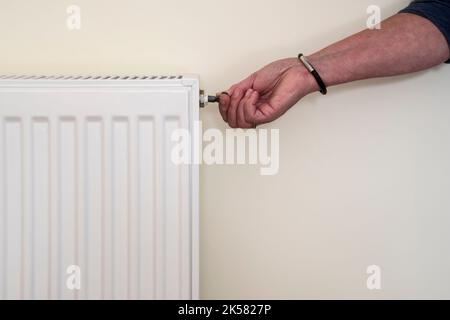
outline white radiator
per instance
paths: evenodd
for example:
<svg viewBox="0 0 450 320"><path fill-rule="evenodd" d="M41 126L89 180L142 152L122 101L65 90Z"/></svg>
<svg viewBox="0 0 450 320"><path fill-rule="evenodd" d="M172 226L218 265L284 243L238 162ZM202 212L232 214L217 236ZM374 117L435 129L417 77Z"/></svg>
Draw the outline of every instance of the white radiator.
<svg viewBox="0 0 450 320"><path fill-rule="evenodd" d="M0 298L7 299L197 299L199 290L198 245L199 236L198 205L198 168L194 165L176 165L171 160L171 133L178 128L193 130L194 122L198 120L199 92L198 79L191 76L168 77L4 77L0 82Z"/></svg>

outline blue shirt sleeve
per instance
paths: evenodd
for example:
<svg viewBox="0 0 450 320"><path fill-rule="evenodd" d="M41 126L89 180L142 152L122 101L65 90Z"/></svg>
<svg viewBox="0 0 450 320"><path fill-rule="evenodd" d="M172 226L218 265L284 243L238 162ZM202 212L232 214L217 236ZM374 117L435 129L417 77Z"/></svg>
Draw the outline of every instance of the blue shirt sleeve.
<svg viewBox="0 0 450 320"><path fill-rule="evenodd" d="M442 33L446 39L450 48L450 0L414 0L409 6L399 12L402 13L409 13L418 15L431 21ZM446 63L450 63L449 59Z"/></svg>

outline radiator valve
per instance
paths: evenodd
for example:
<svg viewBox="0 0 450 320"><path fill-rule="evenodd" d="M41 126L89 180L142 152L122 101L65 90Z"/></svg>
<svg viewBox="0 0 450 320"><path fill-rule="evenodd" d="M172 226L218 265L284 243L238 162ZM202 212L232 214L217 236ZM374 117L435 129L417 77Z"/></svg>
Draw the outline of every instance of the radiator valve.
<svg viewBox="0 0 450 320"><path fill-rule="evenodd" d="M219 97L217 96L211 96L206 93L205 92L204 90L200 90L200 108L203 108L207 106L209 102L210 103L218 103L219 101Z"/></svg>

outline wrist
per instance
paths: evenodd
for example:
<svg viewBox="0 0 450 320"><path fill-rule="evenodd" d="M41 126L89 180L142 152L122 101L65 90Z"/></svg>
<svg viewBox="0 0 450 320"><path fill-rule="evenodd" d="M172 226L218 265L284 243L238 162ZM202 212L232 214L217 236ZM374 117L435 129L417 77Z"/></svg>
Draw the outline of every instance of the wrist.
<svg viewBox="0 0 450 320"><path fill-rule="evenodd" d="M327 87L337 85L351 81L352 74L353 73L349 72L351 63L347 62L341 58L340 54L324 54L320 52L307 56L308 61L312 64L319 74Z"/></svg>
<svg viewBox="0 0 450 320"><path fill-rule="evenodd" d="M297 65L296 67L299 71L300 76L301 80L300 81L301 85L305 92L305 95L316 92L319 92L321 88L320 87L317 81L313 75L311 73L302 63L302 62L297 59Z"/></svg>

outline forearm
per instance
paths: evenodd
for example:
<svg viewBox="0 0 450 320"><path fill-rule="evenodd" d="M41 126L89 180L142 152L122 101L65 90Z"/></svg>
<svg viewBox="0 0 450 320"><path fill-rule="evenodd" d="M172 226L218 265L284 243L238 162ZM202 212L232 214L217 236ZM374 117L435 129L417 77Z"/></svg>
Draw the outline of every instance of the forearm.
<svg viewBox="0 0 450 320"><path fill-rule="evenodd" d="M382 22L381 29L365 30L332 45L308 57L309 61L315 66L327 86L331 86L358 80L404 74L426 69L442 63L449 59L449 49L447 41L440 31L427 19L411 14L398 14Z"/></svg>
<svg viewBox="0 0 450 320"><path fill-rule="evenodd" d="M382 22L381 29L366 30L345 39L307 57L311 64L315 67L327 86L331 86L358 80L391 76L414 72L426 69L444 62L449 59L450 54L447 39L449 31L440 23L448 23L446 19L439 23L439 29L430 21L417 15L402 13L394 16ZM257 125L273 121L281 116L304 96L319 89L317 82L304 66L297 58L288 58L276 61L264 67L230 88L227 94L220 94L220 111L223 118L232 127L251 128ZM420 2L421 5L430 4L434 10L438 9L445 3L440 2ZM445 12L449 14L448 0L446 0Z"/></svg>

